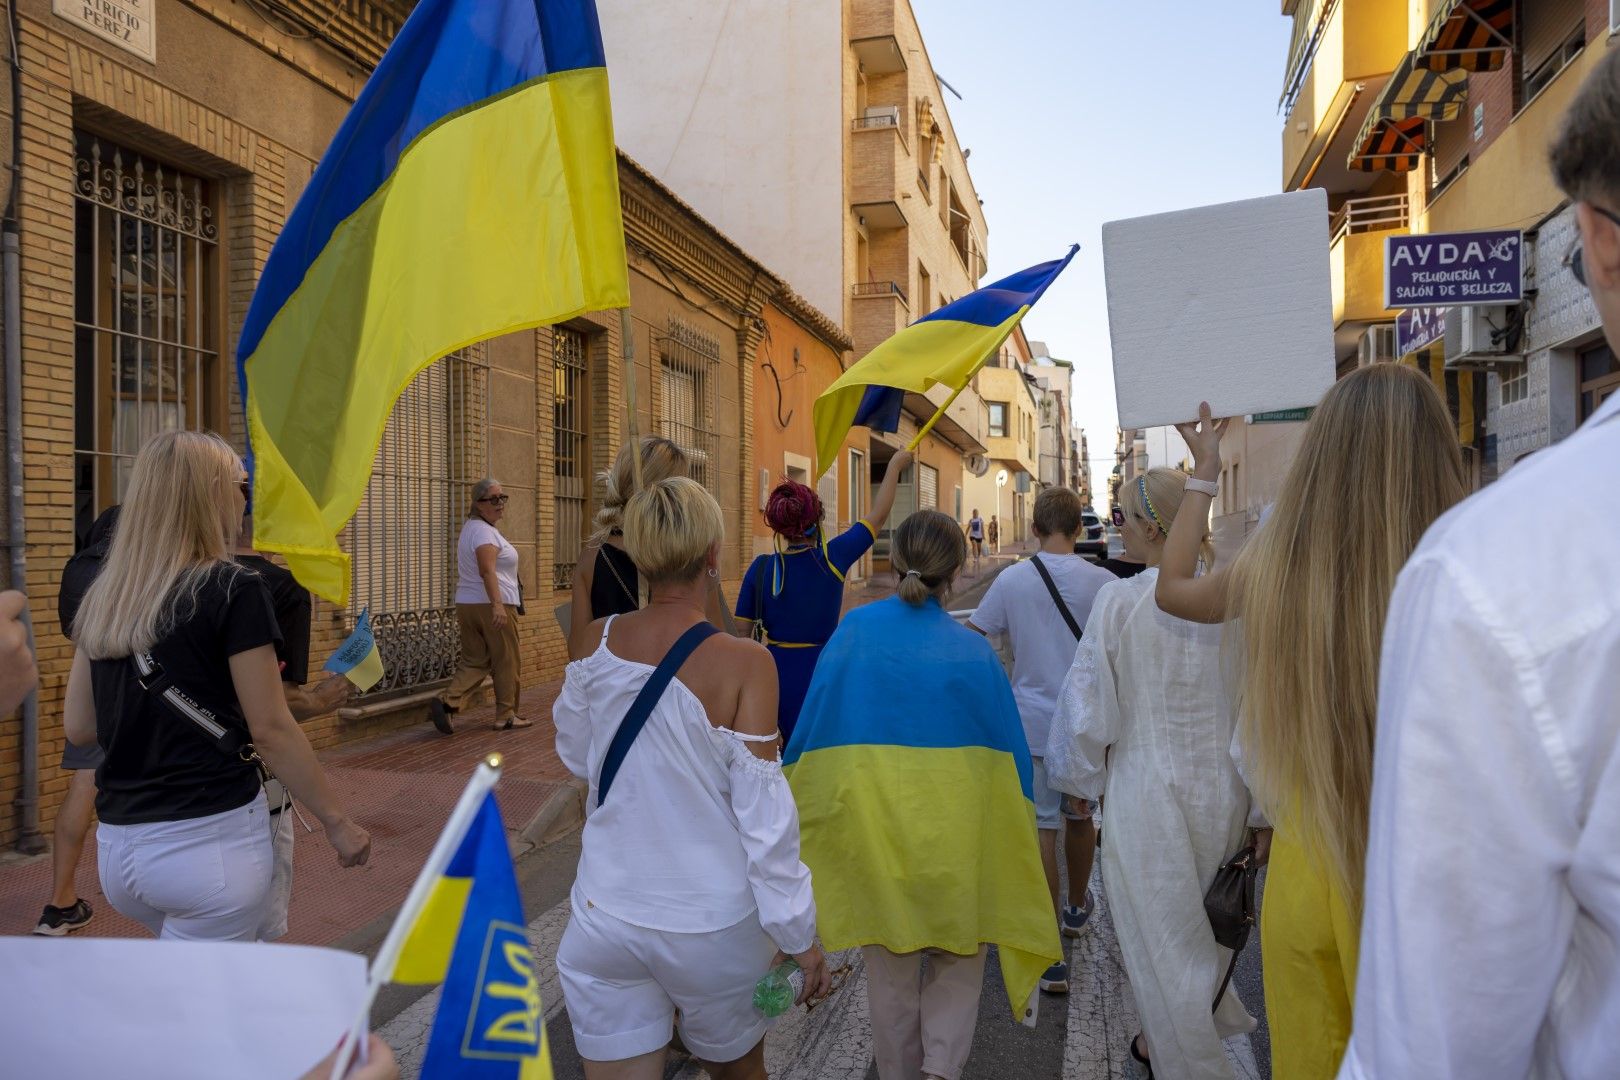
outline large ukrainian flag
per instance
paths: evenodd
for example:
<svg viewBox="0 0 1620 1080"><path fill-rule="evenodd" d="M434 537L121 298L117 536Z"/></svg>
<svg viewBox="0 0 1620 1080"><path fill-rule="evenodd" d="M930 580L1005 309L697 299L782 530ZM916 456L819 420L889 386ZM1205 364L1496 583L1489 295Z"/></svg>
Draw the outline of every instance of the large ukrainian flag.
<svg viewBox="0 0 1620 1080"><path fill-rule="evenodd" d="M904 392L923 392L941 382L959 393L1000 346L1080 248L1075 244L1062 259L1033 266L971 293L917 320L872 350L835 380L813 405L813 421L817 442L817 477L832 465L851 426L858 424L889 433L897 430Z"/></svg>
<svg viewBox="0 0 1620 1080"><path fill-rule="evenodd" d="M931 947L966 956L994 942L1014 1018L1031 1021L1030 1000L1042 972L1063 955L1038 847L1030 754L1006 675L986 639L954 622L935 600L916 608L892 598L849 612L821 656L784 760L800 817L801 857L812 873L820 936L829 950L879 944L899 954Z"/></svg>
<svg viewBox="0 0 1620 1080"><path fill-rule="evenodd" d="M468 1080L550 1080L552 1074L534 962L505 831L493 793L487 794L469 829L411 929L392 971L373 973L388 981L418 985L444 984L421 1070L423 1078L464 1078Z"/></svg>
<svg viewBox="0 0 1620 1080"><path fill-rule="evenodd" d="M299 581L329 600L346 603L350 574L336 537L360 503L389 411L410 380L435 359L482 339L628 303L627 275L605 60L592 0L423 0L415 8L362 91L286 224L263 270L236 352L254 460L255 545L284 555Z"/></svg>

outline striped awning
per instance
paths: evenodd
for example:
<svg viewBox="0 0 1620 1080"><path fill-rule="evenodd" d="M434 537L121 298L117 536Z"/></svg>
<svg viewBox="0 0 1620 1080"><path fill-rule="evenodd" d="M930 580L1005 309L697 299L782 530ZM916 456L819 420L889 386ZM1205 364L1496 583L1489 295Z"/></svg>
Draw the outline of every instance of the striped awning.
<svg viewBox="0 0 1620 1080"><path fill-rule="evenodd" d="M1459 115L1466 93L1467 69L1436 71L1419 65L1417 53L1408 53L1393 72L1380 95L1371 108L1347 161L1350 168L1365 171L1410 171L1416 168L1422 155L1428 148L1427 122L1453 120Z"/></svg>
<svg viewBox="0 0 1620 1080"><path fill-rule="evenodd" d="M1514 0L1449 0L1442 5L1429 25L1417 50L1420 65L1433 71L1495 71L1508 61L1514 45Z"/></svg>

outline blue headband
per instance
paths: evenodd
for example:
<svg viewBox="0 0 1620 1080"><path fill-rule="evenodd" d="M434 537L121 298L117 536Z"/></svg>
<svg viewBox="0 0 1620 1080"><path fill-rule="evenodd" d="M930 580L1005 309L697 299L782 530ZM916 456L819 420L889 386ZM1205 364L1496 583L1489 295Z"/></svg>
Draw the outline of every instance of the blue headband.
<svg viewBox="0 0 1620 1080"><path fill-rule="evenodd" d="M1153 520L1167 536L1170 529L1159 516L1148 495L1146 477L1146 473L1138 478L1139 493L1146 509Z"/></svg>

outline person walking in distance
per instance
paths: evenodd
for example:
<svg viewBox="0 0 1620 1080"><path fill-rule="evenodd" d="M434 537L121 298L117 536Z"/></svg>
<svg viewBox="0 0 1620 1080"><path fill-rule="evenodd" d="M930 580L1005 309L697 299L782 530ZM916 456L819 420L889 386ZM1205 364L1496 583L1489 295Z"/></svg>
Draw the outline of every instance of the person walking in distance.
<svg viewBox="0 0 1620 1080"><path fill-rule="evenodd" d="M1094 904L1089 888L1096 840L1090 803L1077 803L1071 814L1064 814L1062 793L1051 786L1044 760L1053 713L1097 591L1116 579L1074 552L1075 538L1083 528L1083 505L1073 489L1053 487L1038 493L1033 512L1033 530L1041 545L1039 552L999 573L968 622L968 627L986 635L1007 634L1013 651L1012 690L1032 757L1034 802L1043 863L1055 913L1064 935L1077 938L1085 932ZM1068 963L1061 959L1041 977L1041 989L1062 994L1068 991ZM1060 840L1068 875L1070 904L1061 897L1058 852Z"/></svg>
<svg viewBox="0 0 1620 1080"><path fill-rule="evenodd" d="M1611 394L1573 434L1530 459L1435 523L1400 574L1384 633L1354 1032L1339 1075L1344 1080L1421 1076L1500 1080L1524 1077L1611 1078L1620 1067L1620 551L1620 394ZM1562 269L1589 290L1611 349L1620 350L1620 50L1610 49L1579 89L1550 152L1553 177L1571 202L1579 236ZM1525 562L1495 543L1499 525L1528 504L1540 507L1539 525L1559 540L1557 559Z"/></svg>
<svg viewBox="0 0 1620 1080"><path fill-rule="evenodd" d="M983 551L985 533L983 520L978 509L974 508L967 525L967 537L971 550L974 573L978 572Z"/></svg>
<svg viewBox="0 0 1620 1080"><path fill-rule="evenodd" d="M992 515L987 528L987 540L992 553L999 554L1000 528L997 515Z"/></svg>
<svg viewBox="0 0 1620 1080"><path fill-rule="evenodd" d="M488 675L495 692L495 730L508 730L531 727L534 721L518 716L521 664L516 616L521 601L518 552L498 530L509 499L496 479L487 477L474 485L457 547L458 580L454 598L460 630L461 661L448 687L429 702L429 719L442 734L453 734L453 716Z"/></svg>

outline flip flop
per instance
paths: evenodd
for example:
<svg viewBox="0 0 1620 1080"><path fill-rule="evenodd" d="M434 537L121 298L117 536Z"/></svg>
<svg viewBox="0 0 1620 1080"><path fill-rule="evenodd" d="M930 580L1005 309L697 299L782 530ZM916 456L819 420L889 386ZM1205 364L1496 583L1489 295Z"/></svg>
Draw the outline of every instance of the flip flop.
<svg viewBox="0 0 1620 1080"><path fill-rule="evenodd" d="M496 723L491 726L493 730L500 731L529 728L534 726L534 721L514 716L509 718L503 723Z"/></svg>

